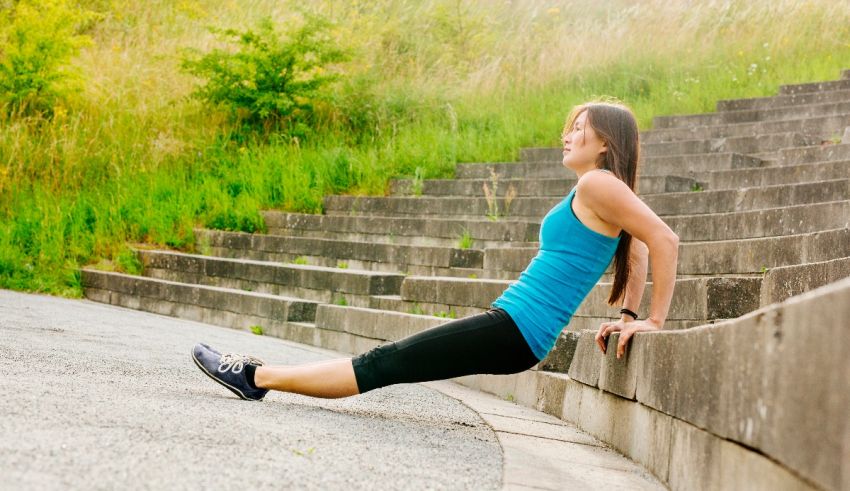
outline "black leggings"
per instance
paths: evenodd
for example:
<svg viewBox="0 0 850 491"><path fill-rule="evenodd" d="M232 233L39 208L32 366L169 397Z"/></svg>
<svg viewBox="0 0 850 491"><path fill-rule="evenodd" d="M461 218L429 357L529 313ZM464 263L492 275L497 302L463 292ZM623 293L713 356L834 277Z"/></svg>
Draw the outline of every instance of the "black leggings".
<svg viewBox="0 0 850 491"><path fill-rule="evenodd" d="M393 384L438 380L479 373L506 374L521 372L530 368L539 362L509 314L499 307L482 313L459 319L425 330L397 341L381 345L352 359L357 384L360 393Z"/></svg>

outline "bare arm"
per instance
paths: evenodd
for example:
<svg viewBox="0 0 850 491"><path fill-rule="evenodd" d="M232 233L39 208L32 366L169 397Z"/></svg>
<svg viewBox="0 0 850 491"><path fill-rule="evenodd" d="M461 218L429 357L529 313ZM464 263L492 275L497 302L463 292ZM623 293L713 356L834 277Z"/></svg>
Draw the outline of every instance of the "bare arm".
<svg viewBox="0 0 850 491"><path fill-rule="evenodd" d="M653 287L649 317L645 320L628 323L628 328L622 329L617 350L618 357L624 353L626 343L635 332L661 329L666 321L675 285L678 250L678 236L644 203L621 181L615 177L601 172L589 172L582 177L577 185L576 194L581 193L581 200L604 221L618 226L646 245L653 274ZM638 302L641 298L629 296L627 302ZM602 333L602 338L607 337L607 333ZM645 283L645 271L643 278Z"/></svg>

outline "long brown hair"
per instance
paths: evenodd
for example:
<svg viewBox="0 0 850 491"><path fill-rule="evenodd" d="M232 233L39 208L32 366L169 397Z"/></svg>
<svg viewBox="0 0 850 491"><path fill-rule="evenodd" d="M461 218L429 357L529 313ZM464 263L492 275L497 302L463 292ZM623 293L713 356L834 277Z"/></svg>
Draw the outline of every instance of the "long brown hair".
<svg viewBox="0 0 850 491"><path fill-rule="evenodd" d="M618 178L628 185L637 194L637 180L640 151L638 126L633 113L626 105L606 99L588 102L573 108L565 126L565 131L569 130L582 112L587 112L586 122L607 145L607 151L602 153L596 163L598 168L609 170ZM614 256L614 282L607 304L613 304L623 297L630 273L629 254L632 236L623 229L620 234L620 240Z"/></svg>

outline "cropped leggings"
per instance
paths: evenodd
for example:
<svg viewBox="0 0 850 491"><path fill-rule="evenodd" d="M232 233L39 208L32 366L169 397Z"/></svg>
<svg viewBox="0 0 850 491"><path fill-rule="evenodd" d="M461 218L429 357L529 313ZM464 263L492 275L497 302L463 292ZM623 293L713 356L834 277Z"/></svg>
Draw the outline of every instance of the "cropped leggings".
<svg viewBox="0 0 850 491"><path fill-rule="evenodd" d="M506 374L521 372L530 368L539 362L509 314L500 307L482 313L451 321L415 334L394 342L384 344L353 358L352 362L358 388L361 393L393 384L438 380L479 373Z"/></svg>

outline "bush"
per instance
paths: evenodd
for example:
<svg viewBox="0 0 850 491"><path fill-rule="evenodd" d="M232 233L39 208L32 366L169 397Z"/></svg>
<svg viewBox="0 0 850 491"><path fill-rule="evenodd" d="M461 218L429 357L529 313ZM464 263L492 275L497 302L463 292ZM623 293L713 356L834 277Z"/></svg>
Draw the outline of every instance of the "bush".
<svg viewBox="0 0 850 491"><path fill-rule="evenodd" d="M57 102L69 94L80 76L66 65L81 47L92 43L88 36L80 34L80 30L96 17L95 13L78 8L67 0L21 0L10 5L0 2L0 108L5 113L29 114L42 112L51 113Z"/></svg>
<svg viewBox="0 0 850 491"><path fill-rule="evenodd" d="M207 103L224 106L237 123L246 124L253 129L260 127L266 130L281 129L290 135L303 136L310 128L315 102L324 98L321 90L326 84L340 78L340 74L329 73L326 68L329 64L348 60L348 52L335 46L328 34L330 23L319 16L306 15L302 26L293 30L289 35L279 33L269 18L262 19L255 30L209 29L214 33L236 45L235 52L217 49L203 55L195 50L189 50L182 60L182 69L207 81L194 92L194 96Z"/></svg>

